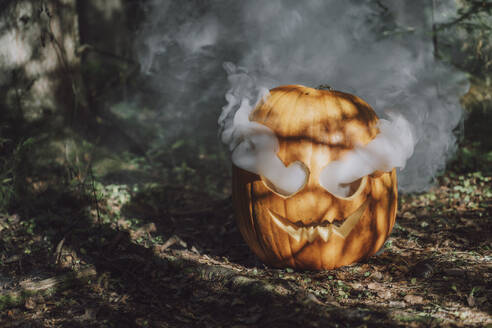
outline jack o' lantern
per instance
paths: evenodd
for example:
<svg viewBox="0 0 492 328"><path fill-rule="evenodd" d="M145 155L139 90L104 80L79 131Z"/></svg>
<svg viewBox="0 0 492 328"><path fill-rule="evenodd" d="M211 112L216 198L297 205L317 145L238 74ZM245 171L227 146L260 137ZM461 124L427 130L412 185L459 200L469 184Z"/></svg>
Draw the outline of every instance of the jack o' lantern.
<svg viewBox="0 0 492 328"><path fill-rule="evenodd" d="M290 85L271 89L269 97L262 102L251 112L249 119L270 128L278 139L278 156L285 166L298 162L302 163L307 177L304 187L292 194L282 192L266 178L233 166L233 198L238 226L247 244L262 261L275 267L289 267L314 270L331 269L349 264L374 254L381 248L391 231L395 221L397 202L397 181L395 168L389 172L377 171L348 184L349 193L343 196L332 193L323 188L319 181L322 170L331 162L339 160L356 146L366 145L379 133L377 116L371 107L360 98L346 93L330 90L320 90L297 85Z"/></svg>

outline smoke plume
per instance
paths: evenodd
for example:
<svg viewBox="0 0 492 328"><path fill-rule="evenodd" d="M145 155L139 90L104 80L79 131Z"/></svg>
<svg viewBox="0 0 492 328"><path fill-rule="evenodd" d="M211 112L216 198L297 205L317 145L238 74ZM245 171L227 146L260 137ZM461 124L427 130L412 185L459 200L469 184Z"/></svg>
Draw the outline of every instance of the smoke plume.
<svg viewBox="0 0 492 328"><path fill-rule="evenodd" d="M267 90L280 85L299 84L314 87L326 83L335 89L357 95L370 104L381 119L380 126L381 134L365 147L357 148L343 159L344 163L333 163L325 168L320 178L322 185L335 192L339 183L344 183L377 170L400 167L399 186L402 191L418 191L426 189L434 176L442 169L456 147L453 131L461 119L462 112L459 102L467 87L465 76L446 64L435 60L432 39L432 23L452 20L456 12L454 0L434 1L434 9L431 1L324 1L320 0L298 1L283 0L211 1L154 1L149 5L148 22L141 30L138 47L142 67L149 79L162 96L158 104L175 129L181 131L209 133L217 128L203 117L219 116L221 138L231 149L233 162L246 169L263 175L286 192L299 188L304 179L300 165L286 166L274 155L278 140L266 127L248 120L248 115L260 99L268 96ZM363 165L346 169L363 160ZM368 156L376 150L377 156ZM285 180L286 175L294 178Z"/></svg>

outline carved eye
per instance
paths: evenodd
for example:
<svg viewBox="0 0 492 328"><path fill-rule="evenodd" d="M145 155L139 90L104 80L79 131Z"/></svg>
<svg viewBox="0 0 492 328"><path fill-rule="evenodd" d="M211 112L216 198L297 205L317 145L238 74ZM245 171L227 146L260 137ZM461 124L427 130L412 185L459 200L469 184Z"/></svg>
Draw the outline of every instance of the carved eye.
<svg viewBox="0 0 492 328"><path fill-rule="evenodd" d="M292 196L304 188L307 183L310 173L308 168L300 161L297 161L292 163L281 172L273 172L269 175L270 179L264 176L261 176L261 179L264 185L271 191L279 196L283 198L287 198Z"/></svg>
<svg viewBox="0 0 492 328"><path fill-rule="evenodd" d="M335 181L327 181L327 179L323 179L323 171L322 171L319 182L322 187L336 197L342 199L350 199L354 198L364 190L366 186L367 182L367 176L358 179L350 183L339 183Z"/></svg>
<svg viewBox="0 0 492 328"><path fill-rule="evenodd" d="M340 194L335 194L333 195L339 198L352 198L359 194L362 190L364 190L367 183L367 178L366 176L362 178L360 178L350 183L346 184L340 184L340 186L344 191L344 193Z"/></svg>

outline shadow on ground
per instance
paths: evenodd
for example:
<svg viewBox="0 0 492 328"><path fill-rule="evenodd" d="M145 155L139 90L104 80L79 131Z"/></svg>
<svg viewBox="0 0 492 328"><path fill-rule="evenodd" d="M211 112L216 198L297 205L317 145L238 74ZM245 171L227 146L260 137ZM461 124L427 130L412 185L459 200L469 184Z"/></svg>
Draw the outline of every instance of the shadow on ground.
<svg viewBox="0 0 492 328"><path fill-rule="evenodd" d="M257 262L242 240L235 226L230 199L212 199L204 193L176 188L162 188L135 193L125 205L117 222L100 222L105 204L100 200L98 213L94 201L67 190L48 190L34 198L34 202L12 224L11 232L2 231L2 248L7 258L19 257L2 267L1 273L18 282L28 277L35 279L52 276L90 266L97 270L97 278L60 289L49 297L32 297L4 312L0 318L12 327L29 325L34 328L49 325L68 327L191 327L303 326L310 327L347 327L362 326L375 327L404 325L419 326L435 326L461 324L466 319L473 326L479 326L491 318L490 304L492 271L487 258L491 252L484 247L489 241L487 233L492 228L486 216L477 216L478 212L462 213L420 213L421 207L407 204L401 209L402 215L386 249L382 254L345 268L320 272L297 272L269 268ZM139 226L125 226L125 218L139 218ZM490 207L481 213L490 215Z"/></svg>

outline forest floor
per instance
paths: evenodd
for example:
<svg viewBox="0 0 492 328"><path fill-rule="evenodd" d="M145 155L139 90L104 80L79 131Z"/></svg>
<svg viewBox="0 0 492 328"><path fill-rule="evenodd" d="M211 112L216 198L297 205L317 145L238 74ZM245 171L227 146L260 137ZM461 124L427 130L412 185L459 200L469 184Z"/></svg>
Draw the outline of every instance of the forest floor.
<svg viewBox="0 0 492 328"><path fill-rule="evenodd" d="M340 269L314 272L270 268L259 262L244 243L236 227L230 198L220 199L192 189L154 185L140 190L126 185L93 185L93 198L41 185L30 206L36 210L0 215L0 327L345 327L492 327L492 179L479 173L457 174L449 173L439 178L439 183L427 193L400 196L397 222L381 254Z"/></svg>

